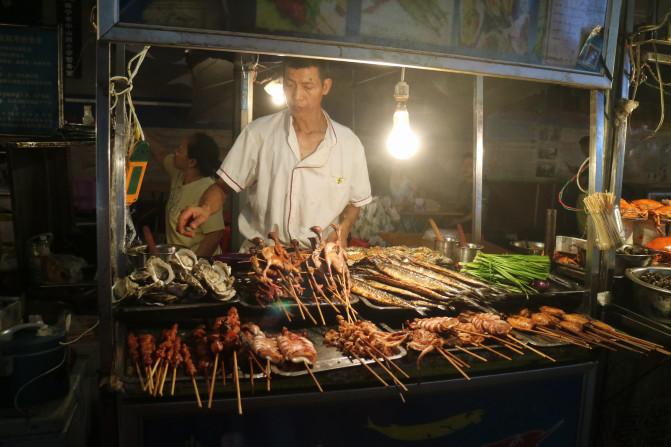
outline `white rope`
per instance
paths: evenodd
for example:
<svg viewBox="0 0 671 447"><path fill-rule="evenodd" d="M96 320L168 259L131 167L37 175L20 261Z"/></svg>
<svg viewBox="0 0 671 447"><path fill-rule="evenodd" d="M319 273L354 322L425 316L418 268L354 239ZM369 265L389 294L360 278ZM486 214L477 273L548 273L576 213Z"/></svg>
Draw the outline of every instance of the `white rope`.
<svg viewBox="0 0 671 447"><path fill-rule="evenodd" d="M143 131L136 113L132 98L133 81L139 70L151 46L145 46L141 51L130 59L127 66L127 76L114 76L110 78L110 94L113 99L110 109L110 114L114 111L118 103L118 98L122 96L125 97L125 107L123 111L126 124L126 136L132 142L137 140L135 132L141 141L145 139ZM117 83L122 83L126 86L122 90L117 91ZM129 143L129 151L134 146Z"/></svg>
<svg viewBox="0 0 671 447"><path fill-rule="evenodd" d="M580 177L585 167L585 166L589 160L589 157L587 157L580 166L577 173L576 178L576 183L579 190L583 193L587 194L587 190L581 186L580 179Z"/></svg>
<svg viewBox="0 0 671 447"><path fill-rule="evenodd" d="M59 345L64 346L65 346L76 343L80 340L86 335L92 331L100 324L100 320L97 320L93 325L84 331L79 335L73 339L66 342L59 342Z"/></svg>

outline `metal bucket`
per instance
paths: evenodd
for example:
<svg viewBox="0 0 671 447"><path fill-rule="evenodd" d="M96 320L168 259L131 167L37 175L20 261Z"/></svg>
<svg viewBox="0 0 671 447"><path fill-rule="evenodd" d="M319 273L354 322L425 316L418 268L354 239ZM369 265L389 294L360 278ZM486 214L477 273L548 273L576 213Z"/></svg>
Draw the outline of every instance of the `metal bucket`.
<svg viewBox="0 0 671 447"><path fill-rule="evenodd" d="M458 252L459 241L454 238L446 237L442 240L434 239L434 249L439 252L444 256L455 261L458 259L459 251Z"/></svg>
<svg viewBox="0 0 671 447"><path fill-rule="evenodd" d="M149 253L146 245L141 245L130 248L126 252L126 256L132 269L139 269L144 267L146 260L151 256ZM181 247L176 245L164 244L156 244L157 256L163 260L168 261L171 255L175 253Z"/></svg>
<svg viewBox="0 0 671 447"><path fill-rule="evenodd" d="M482 245L471 243L461 244L459 247L459 262L462 264L468 263L474 260L478 253L484 249Z"/></svg>

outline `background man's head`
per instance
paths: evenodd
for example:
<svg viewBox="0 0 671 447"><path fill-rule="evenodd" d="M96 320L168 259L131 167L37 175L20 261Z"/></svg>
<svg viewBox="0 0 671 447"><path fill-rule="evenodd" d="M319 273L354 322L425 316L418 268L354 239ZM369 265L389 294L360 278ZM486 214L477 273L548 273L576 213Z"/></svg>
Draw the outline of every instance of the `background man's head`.
<svg viewBox="0 0 671 447"><path fill-rule="evenodd" d="M322 60L308 59L290 58L285 60L284 65L284 70L283 85L288 107L292 113L301 113L312 111L321 110L321 103L324 96L328 94L332 86L332 80L328 72L328 64Z"/></svg>
<svg viewBox="0 0 671 447"><path fill-rule="evenodd" d="M198 132L185 139L184 140L175 154L175 167L181 170L185 170L189 168L196 168L202 177L213 177L219 165L219 149L216 143L211 137L204 133Z"/></svg>

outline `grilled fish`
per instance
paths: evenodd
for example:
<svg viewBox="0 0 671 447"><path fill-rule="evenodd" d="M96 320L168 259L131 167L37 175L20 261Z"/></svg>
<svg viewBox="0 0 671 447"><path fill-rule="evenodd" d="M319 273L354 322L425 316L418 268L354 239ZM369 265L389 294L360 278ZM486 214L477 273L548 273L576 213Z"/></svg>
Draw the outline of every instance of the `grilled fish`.
<svg viewBox="0 0 671 447"><path fill-rule="evenodd" d="M469 290L471 287L452 278L424 267L412 262L405 262L391 258L384 259L398 267L404 268L424 276L431 278L447 285L455 292L459 292L465 290Z"/></svg>
<svg viewBox="0 0 671 447"><path fill-rule="evenodd" d="M353 279L352 284L352 292L372 301L383 304L410 309L415 309L415 307L404 300L386 291L377 289L358 279Z"/></svg>
<svg viewBox="0 0 671 447"><path fill-rule="evenodd" d="M491 286L487 284L469 276L455 271L450 269L444 268L434 264L429 263L414 259L411 259L411 262L425 268L451 277L457 280L474 287L491 288Z"/></svg>
<svg viewBox="0 0 671 447"><path fill-rule="evenodd" d="M459 291L442 282L424 275L389 262L384 262L376 258L373 262L377 269L393 278L406 283L444 293L450 294L458 293Z"/></svg>

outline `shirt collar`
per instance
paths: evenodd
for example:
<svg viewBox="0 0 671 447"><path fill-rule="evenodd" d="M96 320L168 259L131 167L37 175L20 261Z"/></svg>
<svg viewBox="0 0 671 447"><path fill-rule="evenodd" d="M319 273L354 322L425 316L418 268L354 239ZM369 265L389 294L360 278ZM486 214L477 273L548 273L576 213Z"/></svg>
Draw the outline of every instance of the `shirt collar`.
<svg viewBox="0 0 671 447"><path fill-rule="evenodd" d="M287 141L291 150L299 161L297 166L304 167L320 167L326 164L329 158L331 149L337 144L338 139L333 122L327 112L321 109L327 122L327 129L323 140L314 152L304 160L301 160L299 147L295 130L293 127L293 118L288 108L285 111L285 129L287 133Z"/></svg>

